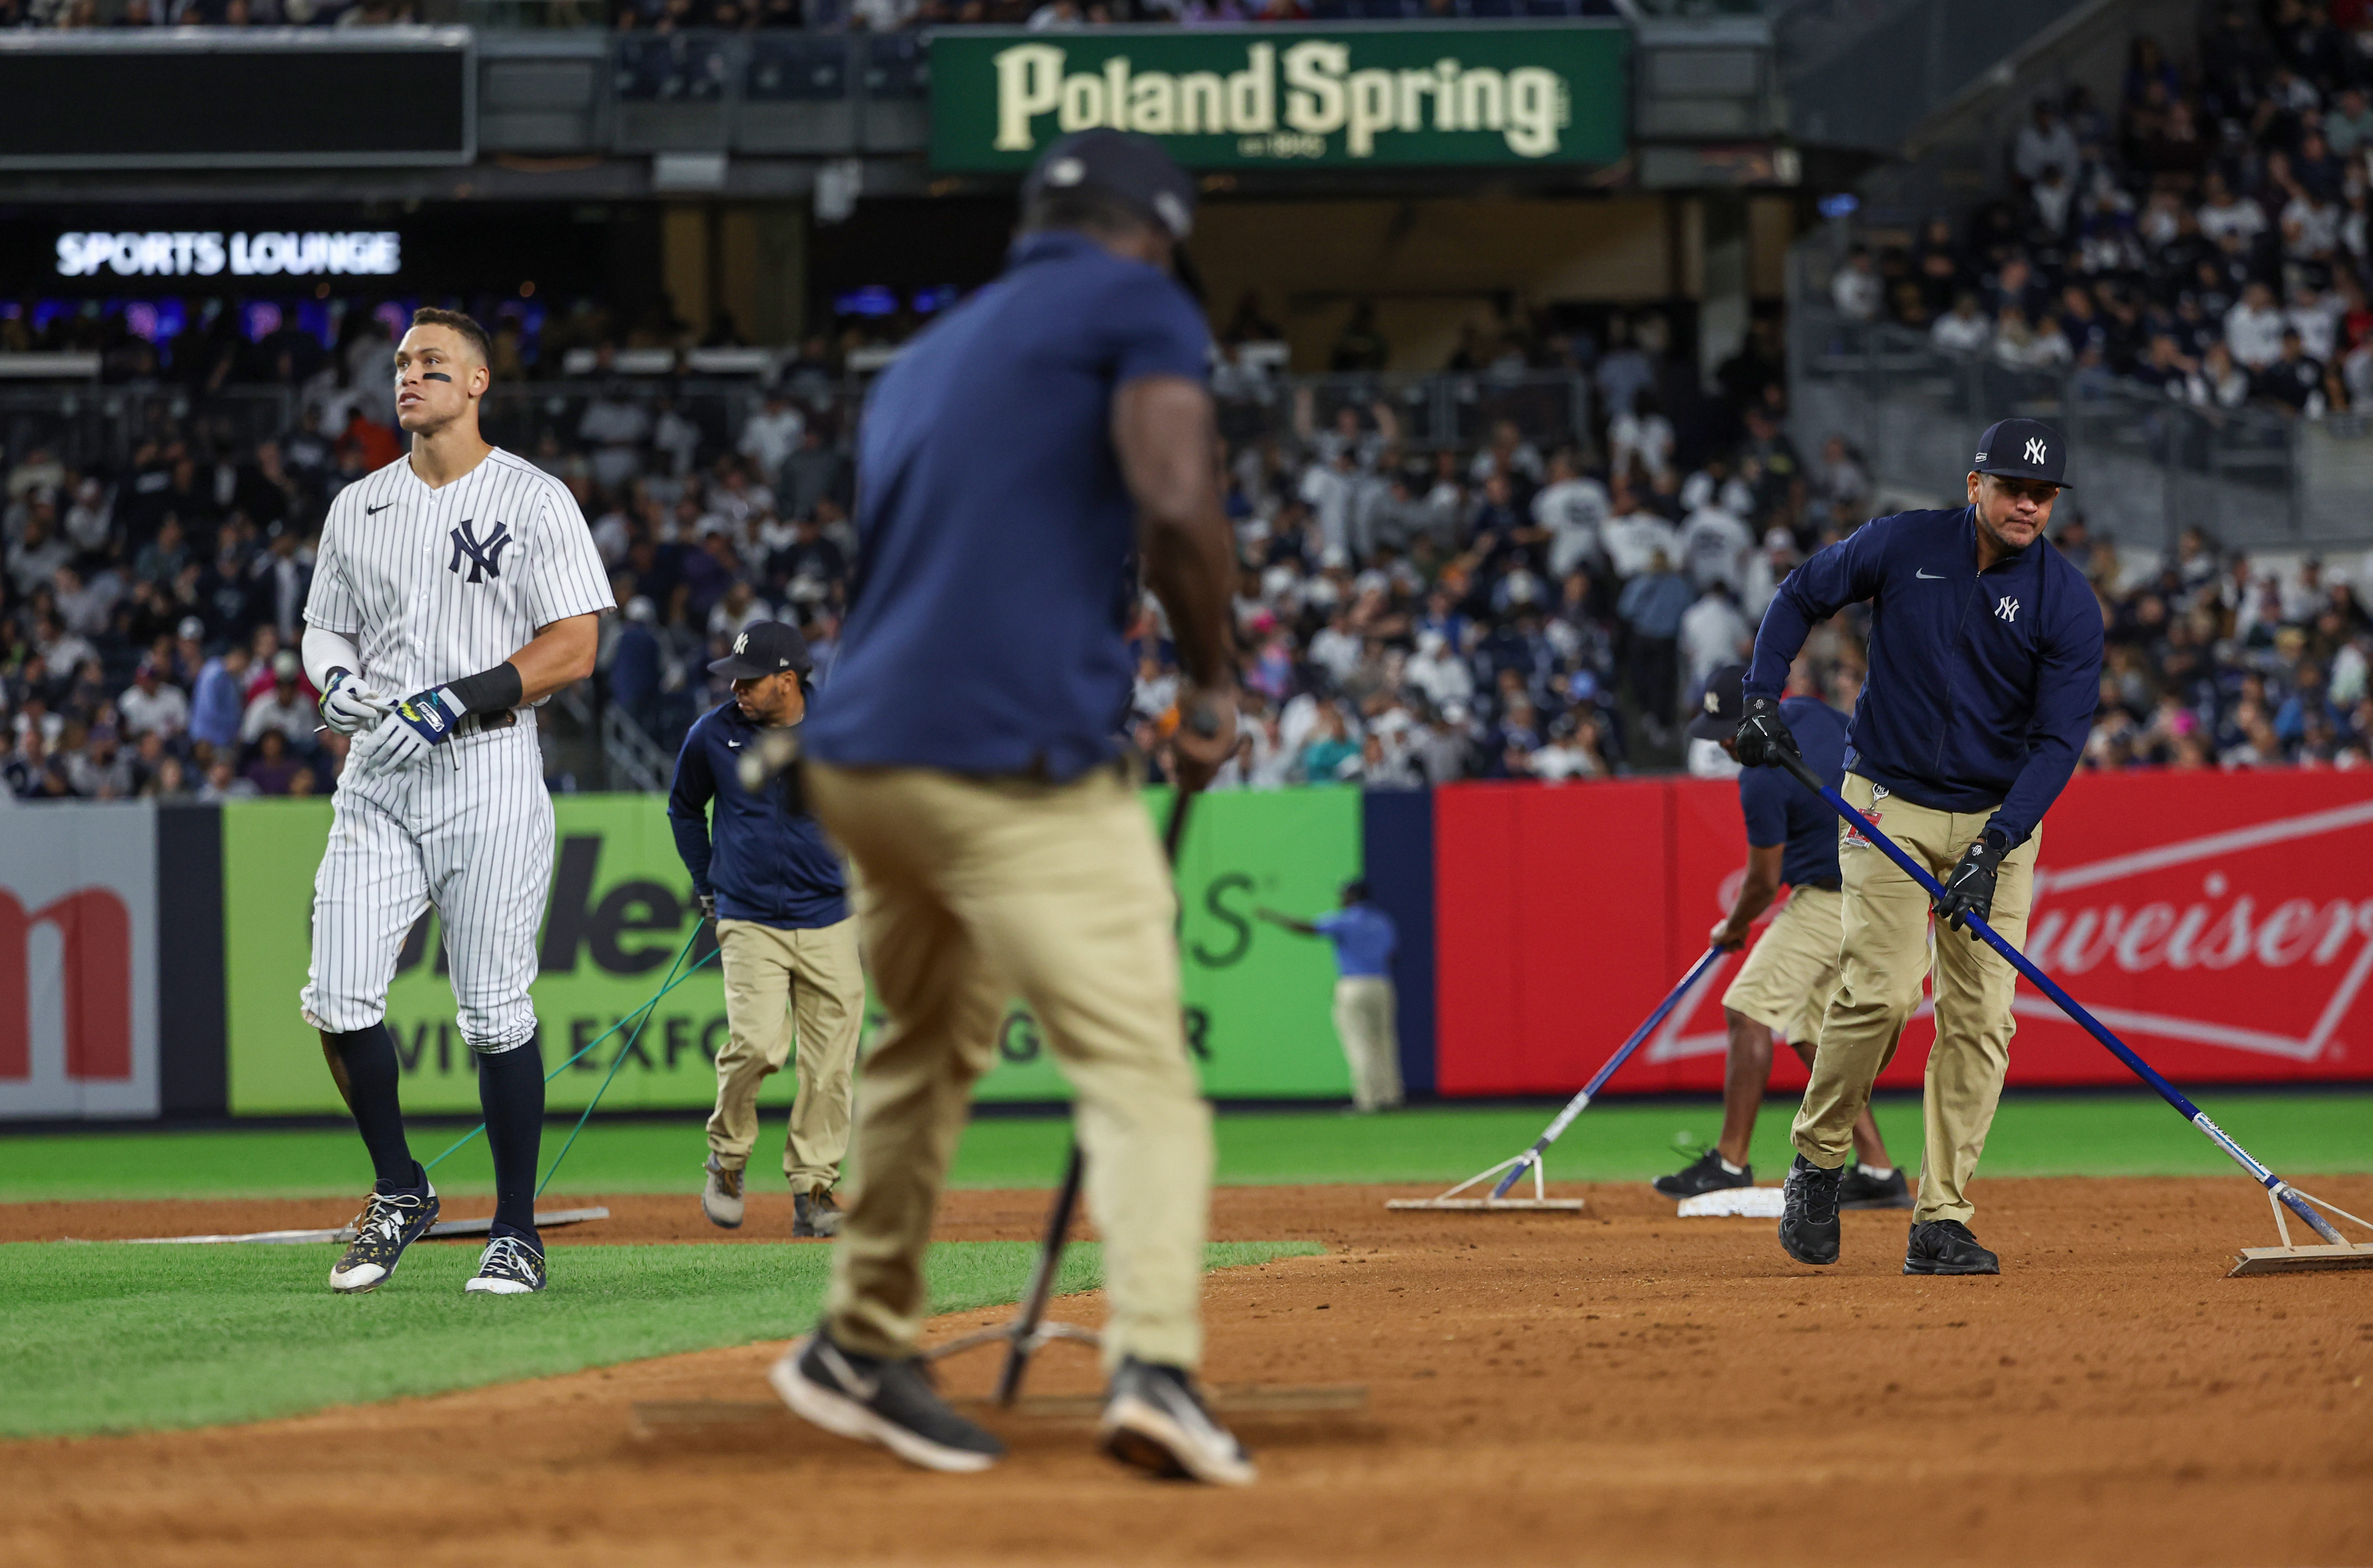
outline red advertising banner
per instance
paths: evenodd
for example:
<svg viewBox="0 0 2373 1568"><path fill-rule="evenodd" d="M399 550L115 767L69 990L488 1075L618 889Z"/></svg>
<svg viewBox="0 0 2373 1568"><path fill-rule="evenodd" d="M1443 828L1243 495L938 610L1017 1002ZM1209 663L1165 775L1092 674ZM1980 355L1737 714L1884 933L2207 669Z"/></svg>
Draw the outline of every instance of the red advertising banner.
<svg viewBox="0 0 2373 1568"><path fill-rule="evenodd" d="M2286 1082L2373 1079L2373 777L2323 772L2078 776L2047 818L2027 952L2144 1057L2178 1082ZM1734 785L1696 780L1612 786L1507 786L1446 790L1436 793L1440 1088L1451 1094L1570 1093L1630 1032L1696 957L1744 873L1745 844ZM1742 959L1722 962L1608 1087L1611 1094L1719 1089L1724 1044L1720 999ZM2122 1084L2131 1075L2039 993L2022 984L2009 1082L2030 1085ZM1882 1084L1917 1086L1934 1035L1924 1003ZM1774 1086L1802 1087L1804 1071L1783 1051ZM1661 855L1643 854L1662 814ZM1641 796L1662 793L1661 813Z"/></svg>

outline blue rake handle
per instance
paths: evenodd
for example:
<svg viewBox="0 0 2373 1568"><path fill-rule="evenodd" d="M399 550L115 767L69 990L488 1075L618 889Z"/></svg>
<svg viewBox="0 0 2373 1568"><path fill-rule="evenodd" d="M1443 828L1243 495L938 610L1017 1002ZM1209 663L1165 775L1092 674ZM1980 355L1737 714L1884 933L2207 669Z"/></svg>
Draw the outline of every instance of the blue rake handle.
<svg viewBox="0 0 2373 1568"><path fill-rule="evenodd" d="M2288 1184L2254 1158L2168 1081L1985 921L1970 915L1967 926L2167 1102L2330 1245L2345 1245L2343 1236ZM1913 879L1935 900L1945 892L1932 875L1836 790L1823 782L1797 755L1783 752L1779 762L1798 782L1819 796L1853 828Z"/></svg>
<svg viewBox="0 0 2373 1568"><path fill-rule="evenodd" d="M1709 949L1619 1049L1602 1066L1526 1153L1520 1155L1491 1193L1491 1201L1502 1199L1587 1106L1608 1080L1656 1028L1721 956L1721 949Z"/></svg>

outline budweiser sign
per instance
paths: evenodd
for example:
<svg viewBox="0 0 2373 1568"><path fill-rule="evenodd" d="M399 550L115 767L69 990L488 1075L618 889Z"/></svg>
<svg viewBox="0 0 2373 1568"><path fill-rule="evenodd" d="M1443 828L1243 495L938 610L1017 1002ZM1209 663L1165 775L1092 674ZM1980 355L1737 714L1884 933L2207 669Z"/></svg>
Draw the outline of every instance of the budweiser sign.
<svg viewBox="0 0 2373 1568"><path fill-rule="evenodd" d="M2368 1077L2373 1065L2373 781L2346 774L2079 776L2048 818L2025 953L2097 1016L2169 1077L2194 1082ZM2020 1021L2009 1075L2013 1084L2124 1083L2132 1075L2039 992L2022 982L2014 1005ZM1660 1087L1695 1087L1700 1074L1715 1074L1727 1043L1718 1001L1743 960L1735 955L1716 965L1649 1040L1642 1065L1670 1065ZM1933 1036L1933 1003L1923 997L1884 1084L1917 1086ZM1705 883L1704 921L1726 909L1745 872L1740 866ZM1783 1052L1774 1080L1780 1089L1801 1083L1803 1073ZM1685 936L1697 929L1694 907L1681 922Z"/></svg>
<svg viewBox="0 0 2373 1568"><path fill-rule="evenodd" d="M2145 846L2096 858L2058 854L2062 825L2052 823L2026 953L2131 1044L2149 1037L2308 1063L2345 1059L2348 1022L2373 967L2373 799L2204 832L2185 831ZM2193 831L2214 818L2185 813L2158 816L2162 835L2176 825ZM2023 989L2017 1004L2023 1016L2059 1015L2047 1000Z"/></svg>

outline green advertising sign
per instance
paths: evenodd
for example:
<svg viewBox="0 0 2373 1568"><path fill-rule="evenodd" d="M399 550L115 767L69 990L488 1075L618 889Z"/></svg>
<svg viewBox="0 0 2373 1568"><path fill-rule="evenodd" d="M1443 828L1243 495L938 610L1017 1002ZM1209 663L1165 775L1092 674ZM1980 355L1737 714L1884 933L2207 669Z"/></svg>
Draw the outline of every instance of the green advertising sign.
<svg viewBox="0 0 2373 1568"><path fill-rule="evenodd" d="M1252 918L1257 903L1308 914L1332 906L1338 884L1361 872L1360 796L1352 790L1220 794L1199 801L1181 859L1182 947L1189 1041L1208 1092L1225 1098L1322 1096L1346 1094L1349 1079L1330 1025L1332 963L1325 942L1298 939ZM533 991L547 1068L556 1066L650 998L694 927L695 910L659 796L556 797L557 852ZM334 1114L343 1108L298 1002L310 964L311 881L327 839L332 811L325 801L229 802L222 810L229 1103L233 1115ZM614 1107L704 1107L714 1098L713 1056L727 1036L721 984L713 963L663 1000L631 1047L613 1034L550 1085L552 1109L582 1107L624 1051L625 1056L602 1103ZM457 1027L440 934L432 914L415 927L400 955L388 1007L410 1111L476 1113L473 1063ZM1003 1022L995 1066L980 1088L985 1099L1047 1100L1068 1095L1035 1022L1018 1009ZM769 1081L764 1102L787 1109L793 1088L788 1072ZM1149 795L1149 810L1167 809L1163 797Z"/></svg>
<svg viewBox="0 0 2373 1568"><path fill-rule="evenodd" d="M1023 170L1060 135L1102 126L1152 135L1188 168L1385 168L1614 162L1627 150L1626 29L1619 21L1235 29L1103 28L1075 33L982 28L933 33L929 44L932 166L942 170Z"/></svg>

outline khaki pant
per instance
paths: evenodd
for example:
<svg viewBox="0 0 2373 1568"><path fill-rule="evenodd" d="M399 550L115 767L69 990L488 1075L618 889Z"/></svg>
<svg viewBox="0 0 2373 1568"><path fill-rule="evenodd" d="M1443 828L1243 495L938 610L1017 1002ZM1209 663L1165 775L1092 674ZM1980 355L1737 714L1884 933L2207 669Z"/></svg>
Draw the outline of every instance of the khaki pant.
<svg viewBox="0 0 2373 1568"><path fill-rule="evenodd" d="M1817 1032L1829 998L1836 990L1840 963L1842 894L1825 888L1800 885L1771 922L1722 999L1724 1007L1774 1030L1790 1042L1809 1041Z"/></svg>
<svg viewBox="0 0 2373 1568"><path fill-rule="evenodd" d="M789 1060L796 1030L798 1086L789 1118L784 1166L792 1191L807 1195L827 1190L837 1181L849 1140L853 1071L866 1000L854 919L817 929L786 930L749 921L720 919L718 927L730 1038L717 1059L718 1099L707 1127L708 1146L721 1166L743 1168L758 1132L757 1098L763 1082Z"/></svg>
<svg viewBox="0 0 2373 1568"><path fill-rule="evenodd" d="M859 917L876 991L889 1022L865 1061L850 1198L836 1252L825 1316L834 1338L861 1354L910 1354L929 1305L921 1267L937 1197L966 1118L971 1087L991 1060L999 1017L1016 991L1028 1002L1075 1092L1089 1214L1103 1240L1110 1313L1103 1341L1108 1368L1127 1355L1192 1369L1200 1360L1199 1293L1213 1159L1210 1119L1185 1047L1175 934L1176 897L1139 796L1108 767L1065 785L976 779L917 768L842 768L811 762L805 775L815 813L856 862Z"/></svg>
<svg viewBox="0 0 2373 1568"><path fill-rule="evenodd" d="M1350 1069L1354 1106L1364 1112L1401 1105L1403 1091L1398 1058L1395 989L1385 977L1342 977L1336 983L1332 1017Z"/></svg>
<svg viewBox="0 0 2373 1568"><path fill-rule="evenodd" d="M1843 884L1840 984L1823 1016L1810 1082L1793 1130L1794 1146L1817 1166L1837 1168L1852 1158L1851 1129L1868 1101L1873 1082L1891 1058L1900 1026L1916 1006L1930 963L1928 895L1874 846L1849 833L1840 846ZM1974 1210L1965 1198L1997 1105L2015 1025L2012 1008L2016 975L2005 960L1965 933L1939 927L1935 942L1936 1037L1927 1064L1924 1100L1925 1148L1915 1221L1969 1220ZM1868 779L1849 773L1841 793L1940 883L1985 826L1991 812L1942 813L1876 790ZM2002 861L1988 924L2015 947L2025 941L2040 829Z"/></svg>

